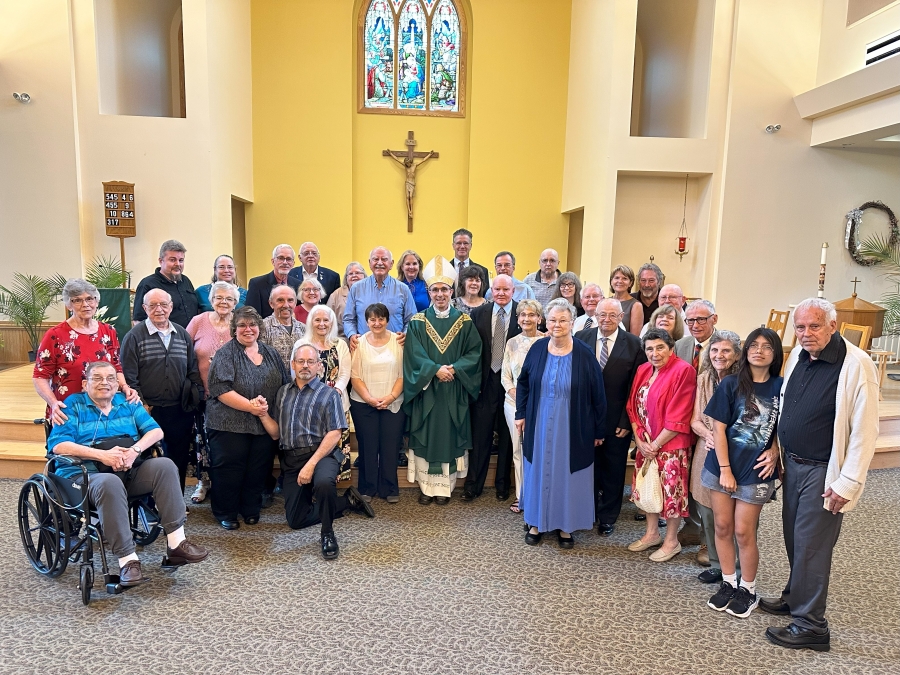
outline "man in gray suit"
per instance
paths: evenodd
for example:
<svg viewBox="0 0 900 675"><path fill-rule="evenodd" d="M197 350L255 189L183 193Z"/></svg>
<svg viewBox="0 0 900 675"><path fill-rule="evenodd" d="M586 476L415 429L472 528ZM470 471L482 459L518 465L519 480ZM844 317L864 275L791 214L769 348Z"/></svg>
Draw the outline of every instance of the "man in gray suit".
<svg viewBox="0 0 900 675"><path fill-rule="evenodd" d="M690 332L675 343L675 352L678 357L692 364L699 374L700 357L714 331L718 319L713 303L707 300L701 299L692 302L688 305L685 315L685 324ZM679 533L679 540L682 546L702 544L701 536L700 515L698 506L692 495L689 494L689 518L685 519L685 525ZM709 560L707 551L701 546L701 550L698 554L698 561L702 564L708 564Z"/></svg>

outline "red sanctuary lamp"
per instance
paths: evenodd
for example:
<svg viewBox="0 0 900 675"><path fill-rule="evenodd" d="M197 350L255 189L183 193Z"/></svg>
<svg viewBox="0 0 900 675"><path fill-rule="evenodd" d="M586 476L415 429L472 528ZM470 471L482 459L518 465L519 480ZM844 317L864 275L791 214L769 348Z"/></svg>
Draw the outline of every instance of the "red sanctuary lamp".
<svg viewBox="0 0 900 675"><path fill-rule="evenodd" d="M679 256L679 262L681 262L684 256L688 254L687 243L686 214L686 203L688 183L689 174L686 174L683 210L683 217L680 229L677 236L677 248L674 253Z"/></svg>

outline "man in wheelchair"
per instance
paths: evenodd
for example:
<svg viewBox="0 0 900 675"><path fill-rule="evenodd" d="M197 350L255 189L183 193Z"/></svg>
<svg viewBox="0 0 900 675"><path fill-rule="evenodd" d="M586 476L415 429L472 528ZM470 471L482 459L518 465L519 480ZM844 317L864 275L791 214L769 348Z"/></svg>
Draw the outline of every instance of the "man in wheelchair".
<svg viewBox="0 0 900 675"><path fill-rule="evenodd" d="M89 474L88 498L97 511L104 537L119 560L121 586L133 586L145 582L129 522L128 496L152 494L167 538L167 557L172 566L199 562L207 558L208 550L186 539L184 529L186 510L176 465L169 458L159 457L141 460L142 453L163 438L163 431L142 405L129 403L118 390L115 370L110 363L97 361L86 366L83 393L74 394L66 399L68 420L52 429L48 439L50 453L80 458ZM60 466L56 472L59 477L82 481L81 469L76 466Z"/></svg>

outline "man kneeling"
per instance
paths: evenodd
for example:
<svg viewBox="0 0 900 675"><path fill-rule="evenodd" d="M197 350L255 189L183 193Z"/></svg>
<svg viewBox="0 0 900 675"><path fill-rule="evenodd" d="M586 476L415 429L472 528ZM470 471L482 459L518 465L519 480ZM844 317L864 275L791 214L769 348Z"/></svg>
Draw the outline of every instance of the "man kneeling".
<svg viewBox="0 0 900 675"><path fill-rule="evenodd" d="M141 453L163 438L163 431L140 403L128 403L124 395L119 393L115 370L109 362L93 362L86 366L82 392L66 398L68 421L54 427L48 439L48 448L52 453L82 459L89 474L88 497L97 511L104 537L119 560L121 586L133 586L146 581L136 552L129 521L128 496L152 494L167 538L167 555L169 563L175 566L203 561L209 554L206 549L187 540L184 533L186 510L176 465L169 459L162 457L149 459L132 468ZM56 474L64 478L80 478L82 469L72 466L61 466ZM111 439L116 443L110 450L95 447Z"/></svg>
<svg viewBox="0 0 900 675"><path fill-rule="evenodd" d="M326 560L338 557L339 549L332 525L333 519L343 516L346 510L357 511L372 519L374 511L354 487L347 488L343 496L338 497L336 483L343 454L338 444L347 422L339 392L320 381L316 374L320 365L318 349L309 344L297 344L292 351L291 364L295 379L281 388L276 398L274 418L278 421L280 447L284 453L284 493L287 524L293 529L302 529L321 522L321 537L322 555Z"/></svg>

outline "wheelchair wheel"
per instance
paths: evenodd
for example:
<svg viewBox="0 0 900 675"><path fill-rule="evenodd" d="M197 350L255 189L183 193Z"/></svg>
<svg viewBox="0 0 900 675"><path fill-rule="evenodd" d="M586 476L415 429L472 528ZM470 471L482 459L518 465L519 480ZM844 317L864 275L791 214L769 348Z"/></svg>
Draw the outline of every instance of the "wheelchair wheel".
<svg viewBox="0 0 900 675"><path fill-rule="evenodd" d="M79 587L81 591L82 601L85 606L89 605L91 598L91 593L94 580L94 573L93 566L89 564L83 564L80 569L79 582Z"/></svg>
<svg viewBox="0 0 900 675"><path fill-rule="evenodd" d="M18 508L19 529L23 546L30 563L36 571L51 578L59 577L65 570L68 563L68 551L71 529L69 515L49 499L59 500L59 496L50 483L44 480L42 476L36 476L26 481L19 493Z"/></svg>
<svg viewBox="0 0 900 675"><path fill-rule="evenodd" d="M150 496L144 496L133 502L130 507L130 522L134 543L139 546L147 546L153 543L158 537L162 530L159 517L152 503Z"/></svg>

